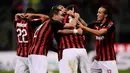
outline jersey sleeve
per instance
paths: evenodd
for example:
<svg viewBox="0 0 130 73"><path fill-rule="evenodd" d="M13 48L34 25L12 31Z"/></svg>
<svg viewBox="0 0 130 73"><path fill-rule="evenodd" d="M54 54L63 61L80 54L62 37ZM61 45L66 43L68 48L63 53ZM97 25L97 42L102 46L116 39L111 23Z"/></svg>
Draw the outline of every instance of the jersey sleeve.
<svg viewBox="0 0 130 73"><path fill-rule="evenodd" d="M113 27L114 27L114 23L112 22L110 22L107 27L109 29Z"/></svg>
<svg viewBox="0 0 130 73"><path fill-rule="evenodd" d="M32 19L28 21L30 21L30 25L34 28L42 24L42 20L37 18L38 19Z"/></svg>
<svg viewBox="0 0 130 73"><path fill-rule="evenodd" d="M105 29L110 30L115 28L114 22L110 21L106 27L104 27Z"/></svg>

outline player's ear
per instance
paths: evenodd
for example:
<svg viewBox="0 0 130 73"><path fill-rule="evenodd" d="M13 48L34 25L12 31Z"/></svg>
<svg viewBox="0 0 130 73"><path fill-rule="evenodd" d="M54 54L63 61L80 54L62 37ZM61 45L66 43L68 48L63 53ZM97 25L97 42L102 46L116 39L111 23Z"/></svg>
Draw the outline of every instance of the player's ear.
<svg viewBox="0 0 130 73"><path fill-rule="evenodd" d="M57 14L53 14L53 17L57 16Z"/></svg>
<svg viewBox="0 0 130 73"><path fill-rule="evenodd" d="M109 14L105 14L105 17L109 16L107 15Z"/></svg>

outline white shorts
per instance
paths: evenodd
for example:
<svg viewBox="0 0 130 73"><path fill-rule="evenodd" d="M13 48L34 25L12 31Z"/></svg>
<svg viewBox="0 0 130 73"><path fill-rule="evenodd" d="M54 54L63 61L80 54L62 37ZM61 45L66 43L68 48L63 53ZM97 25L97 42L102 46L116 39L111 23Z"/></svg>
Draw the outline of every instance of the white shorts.
<svg viewBox="0 0 130 73"><path fill-rule="evenodd" d="M47 65L48 67L47 57L43 55L36 55L30 54L32 55L29 55L28 59L29 63L29 67L30 73L47 73Z"/></svg>
<svg viewBox="0 0 130 73"><path fill-rule="evenodd" d="M82 48L77 48L79 49L76 48L72 48L74 49L67 49L63 50L63 56L61 60L59 62L59 67L60 73L78 73L78 66L81 72L82 73L90 73L90 66L88 60L87 54L86 50Z"/></svg>
<svg viewBox="0 0 130 73"><path fill-rule="evenodd" d="M14 73L29 73L28 58L26 57L24 57L16 56L16 61Z"/></svg>
<svg viewBox="0 0 130 73"><path fill-rule="evenodd" d="M94 62L92 64L91 69L91 73L100 73L98 72L103 73L118 73L117 64L116 66L116 61L115 60L107 61L100 61L94 60Z"/></svg>

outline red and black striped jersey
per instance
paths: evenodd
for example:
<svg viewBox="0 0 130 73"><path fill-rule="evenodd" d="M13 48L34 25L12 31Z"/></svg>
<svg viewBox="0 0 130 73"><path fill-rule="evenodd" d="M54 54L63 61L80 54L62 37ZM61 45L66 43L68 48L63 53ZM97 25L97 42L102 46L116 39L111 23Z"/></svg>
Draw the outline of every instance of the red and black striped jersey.
<svg viewBox="0 0 130 73"><path fill-rule="evenodd" d="M46 55L47 55L48 50L52 41L52 38L54 38L54 34L57 33L58 30L63 28L64 24L61 23L52 19L50 19L46 21L37 28L34 34L34 42L33 46L31 50L31 54Z"/></svg>
<svg viewBox="0 0 130 73"><path fill-rule="evenodd" d="M106 21L106 23L98 25L95 24L94 27L94 29L98 30L106 28L104 29L107 29L107 32L104 34L100 36L97 36L96 34L96 60L104 61L111 60L115 60L116 58L116 56L114 48L114 42L115 38L114 40L115 34L115 26L113 21Z"/></svg>
<svg viewBox="0 0 130 73"><path fill-rule="evenodd" d="M58 44L59 49L63 49L72 48L84 48L85 47L84 44L85 36L84 35L74 34L61 34L60 41L59 46ZM64 19L63 23L66 24L64 23L69 23L70 20L69 15L66 15L64 18Z"/></svg>
<svg viewBox="0 0 130 73"><path fill-rule="evenodd" d="M42 21L38 21L39 19L34 20L36 19L29 20L27 19L15 19L15 27L14 25L15 28L17 40L17 55L23 57L28 57L29 52L29 48L31 47L33 40L32 41L33 37L33 35L37 24L38 25L41 23L35 24L37 23L33 23L36 21L40 22Z"/></svg>

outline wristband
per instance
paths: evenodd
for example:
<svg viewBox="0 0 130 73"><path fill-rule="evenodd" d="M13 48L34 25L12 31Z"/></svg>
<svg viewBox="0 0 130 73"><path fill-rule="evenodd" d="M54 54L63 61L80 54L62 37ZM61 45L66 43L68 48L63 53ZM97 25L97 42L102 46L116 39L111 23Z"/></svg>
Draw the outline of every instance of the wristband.
<svg viewBox="0 0 130 73"><path fill-rule="evenodd" d="M77 29L73 29L73 33L75 34L79 32L78 31Z"/></svg>

